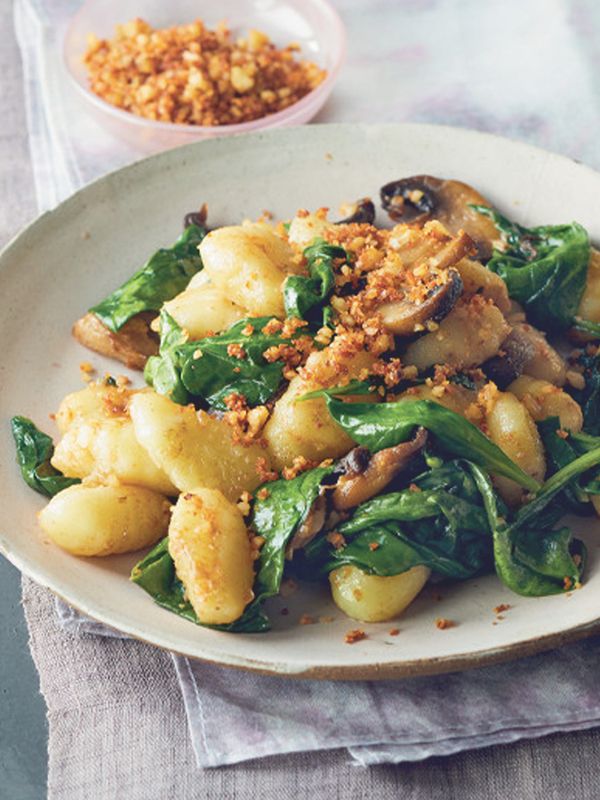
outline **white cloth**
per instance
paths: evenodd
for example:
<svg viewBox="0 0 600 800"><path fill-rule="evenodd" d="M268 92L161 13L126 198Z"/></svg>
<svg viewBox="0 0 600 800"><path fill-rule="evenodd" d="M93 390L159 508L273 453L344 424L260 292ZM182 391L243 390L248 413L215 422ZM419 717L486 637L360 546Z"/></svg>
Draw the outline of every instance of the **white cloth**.
<svg viewBox="0 0 600 800"><path fill-rule="evenodd" d="M336 0L349 32L349 58L333 96L318 121L422 121L461 125L524 139L600 166L600 148L595 140L600 124L600 8L590 0L464 0L459 4L450 0ZM357 764L397 763L540 736L556 731L589 728L600 724L600 694L596 674L600 640L594 639L556 652L466 674L381 683L290 681L227 670L173 655L187 714L190 733L199 766L215 766L280 753L347 747ZM51 208L83 184L142 155L112 138L81 112L66 83L59 46L66 19L80 3L69 0L15 0L15 25L23 57L31 154L40 211ZM75 633L119 636L57 601L57 611L64 629Z"/></svg>

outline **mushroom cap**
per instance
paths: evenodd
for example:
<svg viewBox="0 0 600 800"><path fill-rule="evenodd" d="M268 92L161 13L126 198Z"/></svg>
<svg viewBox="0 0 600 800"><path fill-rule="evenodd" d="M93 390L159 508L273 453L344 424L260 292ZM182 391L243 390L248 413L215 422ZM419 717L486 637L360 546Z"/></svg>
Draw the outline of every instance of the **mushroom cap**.
<svg viewBox="0 0 600 800"><path fill-rule="evenodd" d="M375 206L370 198L363 198L356 201L351 214L343 219L336 222L335 224L349 224L354 223L369 224L373 224L376 213Z"/></svg>
<svg viewBox="0 0 600 800"><path fill-rule="evenodd" d="M426 322L439 322L451 311L463 290L463 283L459 273L456 269L450 268L448 272L448 280L444 283L435 287L424 301L418 304L407 300L396 301L382 305L378 309L384 326L395 335L407 337L412 336L419 330L426 332Z"/></svg>
<svg viewBox="0 0 600 800"><path fill-rule="evenodd" d="M475 211L469 204L490 206L489 201L468 184L459 181L442 179L428 175L417 175L390 182L383 186L380 191L382 206L393 220L421 226L428 220L436 219L442 222L451 232L456 233L461 229L467 232L476 244L479 257L487 260L492 254L493 242L499 238L499 234L493 222Z"/></svg>
<svg viewBox="0 0 600 800"><path fill-rule="evenodd" d="M502 391L522 374L527 364L535 355L535 349L529 337L518 327L514 327L502 344L499 354L486 361L482 366L484 372Z"/></svg>

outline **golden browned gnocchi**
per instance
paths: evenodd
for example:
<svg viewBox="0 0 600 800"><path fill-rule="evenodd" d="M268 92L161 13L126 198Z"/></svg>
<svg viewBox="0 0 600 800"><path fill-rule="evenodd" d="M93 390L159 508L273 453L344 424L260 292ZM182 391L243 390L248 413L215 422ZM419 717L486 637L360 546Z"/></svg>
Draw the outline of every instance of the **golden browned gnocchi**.
<svg viewBox="0 0 600 800"><path fill-rule="evenodd" d="M498 307L480 297L476 296L467 301L459 303L439 325L436 329L418 339L407 347L405 357L407 363L415 366L420 370L425 370L435 364L444 364L460 368L477 366L496 354L509 332L509 326Z"/></svg>
<svg viewBox="0 0 600 800"><path fill-rule="evenodd" d="M74 555L83 556L107 556L135 551L153 544L166 534L170 517L170 504L163 496L138 486L77 484L59 492L39 514L40 526L53 542Z"/></svg>
<svg viewBox="0 0 600 800"><path fill-rule="evenodd" d="M526 323L521 323L514 326L529 342L533 348L534 354L526 363L523 370L525 374L540 380L544 380L557 386L563 386L566 379L566 365L564 359L548 342L544 334L532 326Z"/></svg>
<svg viewBox="0 0 600 800"><path fill-rule="evenodd" d="M487 403L485 422L489 437L520 467L529 475L540 482L544 479L546 468L544 449L533 418L523 403L509 392L490 391ZM499 492L509 505L517 505L522 501L523 489L513 481L505 477L495 476L495 482Z"/></svg>
<svg viewBox="0 0 600 800"><path fill-rule="evenodd" d="M376 359L371 353L356 349L351 340L339 340L333 346L311 354L302 373L291 380L285 393L276 403L270 418L265 427L264 436L275 465L280 468L290 465L297 456L318 461L328 457L339 457L351 449L353 442L329 416L323 399L299 400L304 394L355 378Z"/></svg>
<svg viewBox="0 0 600 800"><path fill-rule="evenodd" d="M308 247L315 239L323 237L327 232L334 230L334 225L325 218L314 214L298 214L292 220L290 225L288 234L289 242L300 247Z"/></svg>
<svg viewBox="0 0 600 800"><path fill-rule="evenodd" d="M469 258L463 258L455 266L461 277L466 296L479 294L486 298L490 299L503 314L507 315L511 309L511 303L506 285L498 275L485 268L480 262Z"/></svg>
<svg viewBox="0 0 600 800"><path fill-rule="evenodd" d="M177 575L184 585L187 596L200 622L211 624L225 624L233 622L240 617L246 606L253 598L252 588L254 576L252 554L249 535L240 512L222 493L214 489L198 488L193 491L181 494L174 509L169 529L169 551L174 563Z"/></svg>
<svg viewBox="0 0 600 800"><path fill-rule="evenodd" d="M164 304L164 308L187 333L191 339L199 339L225 329L246 315L245 309L235 304L222 289L208 285L193 289L187 289L172 300Z"/></svg>
<svg viewBox="0 0 600 800"><path fill-rule="evenodd" d="M265 225L243 225L220 228L208 234L200 246L204 267L212 283L236 304L255 316L284 316L282 285L287 274L299 270L293 259L293 252L288 244Z"/></svg>
<svg viewBox="0 0 600 800"><path fill-rule="evenodd" d="M52 465L68 477L85 478L91 476L99 478L113 475L122 483L140 486L169 495L177 493L175 486L164 471L158 467L137 439L131 418L101 419L85 418L70 427L58 443L51 461Z"/></svg>
<svg viewBox="0 0 600 800"><path fill-rule="evenodd" d="M577 402L562 389L547 381L534 378L528 375L522 375L509 385L508 390L523 402L532 417L536 422L541 421L549 417L559 417L561 428L577 433L582 430L583 418L581 409Z"/></svg>
<svg viewBox="0 0 600 800"><path fill-rule="evenodd" d="M330 572L329 577L333 600L340 609L349 617L366 622L378 622L390 620L400 615L417 596L429 578L430 570L424 566L416 566L403 573L388 577L367 574L356 567L344 566Z"/></svg>
<svg viewBox="0 0 600 800"><path fill-rule="evenodd" d="M228 498L235 501L243 491L253 491L261 481L256 464L261 459L268 468L268 452L259 444L244 445L235 443L232 439L232 430L224 420L217 419L202 411L196 412L193 407L178 405L167 398L152 392L141 392L133 398L130 405L130 411L137 440L158 468L166 474L179 491L186 492L200 486L219 490Z"/></svg>
<svg viewBox="0 0 600 800"><path fill-rule="evenodd" d="M589 320L593 322L600 322L600 251L592 247L589 260L586 284L578 309L578 314L582 319Z"/></svg>
<svg viewBox="0 0 600 800"><path fill-rule="evenodd" d="M398 395L395 399L399 401L426 400L435 402L462 416L466 416L467 409L477 400L477 394L475 390L471 390L456 384L448 382L448 384L439 386L427 385L426 383L413 387Z"/></svg>
<svg viewBox="0 0 600 800"><path fill-rule="evenodd" d="M103 382L95 382L89 384L86 388L66 395L60 403L55 419L59 431L64 434L72 425L82 421L115 419L127 417L127 408L132 392L126 388L114 386Z"/></svg>

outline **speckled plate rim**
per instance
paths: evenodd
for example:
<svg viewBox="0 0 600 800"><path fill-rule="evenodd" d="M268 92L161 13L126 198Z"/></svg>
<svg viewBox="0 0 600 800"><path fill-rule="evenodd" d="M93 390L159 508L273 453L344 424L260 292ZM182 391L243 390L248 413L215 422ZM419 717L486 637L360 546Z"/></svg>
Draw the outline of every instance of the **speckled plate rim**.
<svg viewBox="0 0 600 800"><path fill-rule="evenodd" d="M411 659L381 663L376 661L368 664L347 664L300 667L283 662L263 661L257 658L233 657L207 649L205 655L191 654L187 649L165 644L157 635L142 633L136 627L115 617L107 618L101 611L80 600L64 582L48 575L43 565L23 557L15 551L5 533L0 530L0 551L17 569L85 615L142 642L185 656L219 665L287 678L332 679L338 680L377 679L389 679L431 675L482 667L532 655L568 644L600 632L600 614L578 625L541 636L532 637L504 646L494 647L475 652L465 651L448 656ZM298 130L292 128L285 131L273 131L235 136L227 140L222 139L196 142L146 158L100 178L79 190L53 210L43 213L9 241L0 253L0 270L5 269L7 258L17 245L52 219L55 214L77 204L94 188L113 181L116 175L135 176L137 170L145 170L147 163L164 164L176 153L209 146L226 147L228 141L250 138L274 138ZM564 163L575 163L578 169L588 173L600 182L600 174L572 159L556 155L536 147L486 133L436 125L408 125L378 127L411 129L416 136L433 131L437 134L459 135L505 144L536 156L549 156ZM353 128L369 129L366 125L345 124L325 125L331 132Z"/></svg>

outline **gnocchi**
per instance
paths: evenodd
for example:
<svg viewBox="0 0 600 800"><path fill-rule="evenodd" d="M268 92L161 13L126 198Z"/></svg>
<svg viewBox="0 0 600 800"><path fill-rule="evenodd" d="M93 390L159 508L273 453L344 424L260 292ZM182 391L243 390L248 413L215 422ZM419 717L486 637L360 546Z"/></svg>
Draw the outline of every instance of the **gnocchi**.
<svg viewBox="0 0 600 800"><path fill-rule="evenodd" d="M292 220L290 225L288 234L289 242L303 248L308 246L317 238L323 237L327 232L334 229L334 225L326 219L315 214L306 214L304 215L296 215Z"/></svg>
<svg viewBox="0 0 600 800"><path fill-rule="evenodd" d="M419 565L397 575L386 577L371 575L353 566L344 566L332 571L329 576L333 601L348 617L365 622L380 622L393 619L401 614L420 592L429 578L430 571L427 567Z"/></svg>
<svg viewBox="0 0 600 800"><path fill-rule="evenodd" d="M253 598L253 587L254 573L250 539L240 512L218 489L199 488L181 494L174 509L169 529L169 552L173 560L177 574L186 589L187 596L199 620L207 624L225 624L233 622L240 617L246 606Z"/></svg>
<svg viewBox="0 0 600 800"><path fill-rule="evenodd" d="M374 356L364 351L355 349L347 342L340 341L333 347L311 354L301 375L292 378L286 391L276 403L271 416L264 429L264 435L275 467L280 468L290 465L297 456L317 461L330 457L339 457L351 449L353 442L329 416L324 399L299 400L303 395L315 390L349 380L357 376L374 361Z"/></svg>
<svg viewBox="0 0 600 800"><path fill-rule="evenodd" d="M459 302L442 322L436 330L426 334L408 346L405 353L405 362L414 365L420 370L424 370L436 364L444 364L460 368L471 367L482 363L496 354L509 332L509 327L500 310L492 302L486 302L479 296L465 302Z"/></svg>
<svg viewBox="0 0 600 800"><path fill-rule="evenodd" d="M284 316L282 285L286 275L297 270L293 260L293 252L287 243L266 226L258 225L244 225L220 228L209 233L199 247L206 272L212 283L237 305L248 310L254 316Z"/></svg>
<svg viewBox="0 0 600 800"><path fill-rule="evenodd" d="M509 392L494 392L488 403L485 420L490 439L496 444L520 467L529 475L538 481L543 481L546 469L544 449L534 421L524 404ZM509 505L517 505L522 501L523 489L513 481L503 476L495 476L495 482L500 494Z"/></svg>
<svg viewBox="0 0 600 800"><path fill-rule="evenodd" d="M219 490L230 500L236 500L243 491L253 491L261 481L257 467L260 458L268 469L268 453L260 444L246 446L232 442L232 430L224 420L219 420L202 411L196 412L191 406L180 406L165 397L152 392L144 392L136 395L131 402L130 411L137 440L160 470L165 473L180 492L188 492L199 486Z"/></svg>
<svg viewBox="0 0 600 800"><path fill-rule="evenodd" d="M193 289L187 289L172 300L164 304L165 309L181 328L185 330L191 339L199 339L223 330L245 316L246 312L243 308L231 301L221 289L208 285Z"/></svg>
<svg viewBox="0 0 600 800"><path fill-rule="evenodd" d="M92 475L96 477L114 475L120 482L139 486L169 495L177 494L175 486L164 471L158 467L138 441L131 418L97 420L88 418L71 426L57 444L51 464L68 477L84 478Z"/></svg>
<svg viewBox="0 0 600 800"><path fill-rule="evenodd" d="M508 391L515 395L524 404L534 420L538 422L550 417L559 417L561 428L577 433L581 431L583 424L583 416L580 405L569 395L565 391L549 382L534 378L528 375L522 375L508 386Z"/></svg>
<svg viewBox="0 0 600 800"><path fill-rule="evenodd" d="M152 545L167 533L170 516L170 504L163 496L144 488L133 486L76 484L56 494L39 514L40 526L53 542L74 555L83 556L106 556L127 553Z"/></svg>

